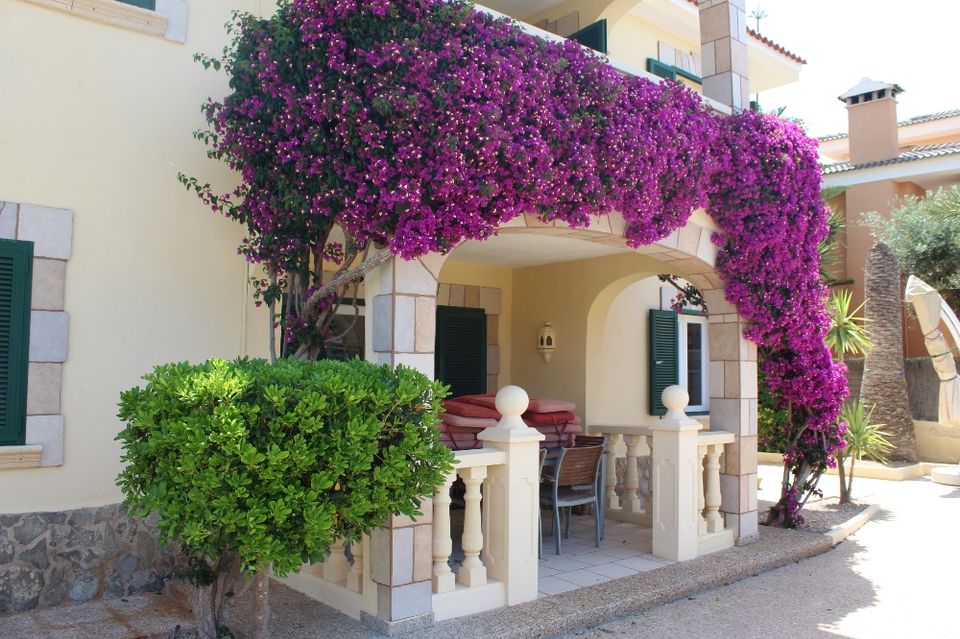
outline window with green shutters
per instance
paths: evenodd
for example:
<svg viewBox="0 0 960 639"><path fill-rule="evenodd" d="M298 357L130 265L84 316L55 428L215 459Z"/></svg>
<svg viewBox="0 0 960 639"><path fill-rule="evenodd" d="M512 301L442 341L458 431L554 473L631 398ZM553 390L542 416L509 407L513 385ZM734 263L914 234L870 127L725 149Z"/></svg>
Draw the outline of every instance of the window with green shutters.
<svg viewBox="0 0 960 639"><path fill-rule="evenodd" d="M436 378L450 387L451 397L470 394L481 394L486 392L486 315L484 309L438 306L436 318L435 369Z"/></svg>
<svg viewBox="0 0 960 639"><path fill-rule="evenodd" d="M31 287L33 242L0 239L0 445L19 445L24 443L25 427Z"/></svg>
<svg viewBox="0 0 960 639"><path fill-rule="evenodd" d="M662 393L665 388L679 383L679 364L678 360L679 328L678 313L651 309L649 319L649 395L650 415L664 415L667 411L662 402Z"/></svg>
<svg viewBox="0 0 960 639"><path fill-rule="evenodd" d="M661 398L663 390L670 385L677 384L687 389L690 399L686 413L691 414L707 414L709 410L709 354L707 338L707 318L700 313L684 311L681 315L676 312L651 309L649 323L649 397L650 415L663 415L667 412Z"/></svg>

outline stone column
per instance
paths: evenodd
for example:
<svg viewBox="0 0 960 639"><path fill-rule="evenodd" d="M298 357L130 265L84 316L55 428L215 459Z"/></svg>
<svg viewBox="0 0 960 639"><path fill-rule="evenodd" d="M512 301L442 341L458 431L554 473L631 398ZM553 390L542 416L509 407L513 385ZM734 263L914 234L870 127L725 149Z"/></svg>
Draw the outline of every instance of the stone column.
<svg viewBox="0 0 960 639"><path fill-rule="evenodd" d="M747 58L747 38L745 0L699 0L699 12L703 90L705 96L732 107L735 112L749 108L749 78Z"/></svg>
<svg viewBox="0 0 960 639"><path fill-rule="evenodd" d="M428 256L415 260L392 259L365 277L367 336L366 359L393 367L399 364L417 369L432 378L434 374L434 353L437 281L444 256ZM370 565L370 577L376 588L376 614L362 613L364 622L384 634L393 635L432 623L432 501L428 498L421 504L422 516L415 520L404 516L391 516L385 525L371 532L370 550L365 560Z"/></svg>
<svg viewBox="0 0 960 639"><path fill-rule="evenodd" d="M512 605L536 599L538 594L538 519L540 515L539 496L539 445L545 436L524 424L520 416L525 412L529 402L526 392L516 386L506 386L498 391L495 402L498 410L503 416L496 427L486 429L478 436L485 446L506 451L506 463L489 467L484 490L484 534L487 541L487 550L484 560L490 578L500 581L505 585L507 604Z"/></svg>
<svg viewBox="0 0 960 639"><path fill-rule="evenodd" d="M367 320L371 325L366 355L369 361L393 366L400 364L418 369L433 378L434 372L434 361L437 281L445 256L432 255L410 261L399 258L393 258L365 277Z"/></svg>
<svg viewBox="0 0 960 639"><path fill-rule="evenodd" d="M720 478L722 501L721 512L724 517L726 528L732 528L738 543L752 541L758 534L757 489L757 438L758 374L756 345L743 337L743 331L748 325L738 315L735 307L725 300L721 288L704 292L710 312L708 335L708 345L710 356L710 430L734 433L738 437L734 443L726 446Z"/></svg>
<svg viewBox="0 0 960 639"><path fill-rule="evenodd" d="M902 334L902 314L899 264L889 247L883 243L877 243L870 252L866 262L864 282L866 301L864 313L874 346L866 356L860 394L868 413L872 409L871 422L883 424L889 439L895 447L889 458L895 461L917 462L916 440L904 373Z"/></svg>
<svg viewBox="0 0 960 639"><path fill-rule="evenodd" d="M652 549L655 556L675 561L683 561L696 558L698 553L698 503L699 497L698 482L702 482L702 475L699 470L698 435L701 423L686 416L683 411L689 401L688 393L679 386L671 386L663 391L663 401L668 410L663 419L654 421L650 428L653 432L652 459L653 504Z"/></svg>

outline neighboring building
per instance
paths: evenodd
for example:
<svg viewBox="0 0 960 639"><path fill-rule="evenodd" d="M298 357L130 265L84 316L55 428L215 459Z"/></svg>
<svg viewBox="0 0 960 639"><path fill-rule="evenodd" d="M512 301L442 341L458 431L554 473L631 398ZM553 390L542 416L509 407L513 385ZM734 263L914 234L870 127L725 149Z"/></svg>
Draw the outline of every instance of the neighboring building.
<svg viewBox="0 0 960 639"><path fill-rule="evenodd" d="M244 229L210 212L175 180L180 170L228 188L235 179L222 164L207 159L190 132L205 125L199 107L207 97L227 93L226 77L202 70L192 55L219 52L228 38L222 27L234 9L267 15L272 5L258 0L75 0L8 0L0 5L0 75L7 90L0 102L0 239L0 259L14 266L4 304L30 324L29 338L12 323L5 394L8 400L0 441L0 611L129 593L154 584L163 571L155 543L116 511L120 493L113 481L121 467L116 410L119 395L159 362L267 355L266 314L251 302L248 265L236 253ZM469 339L477 354L465 374L480 391L515 383L538 395L573 400L586 423L645 423L659 409L657 387L684 380L712 428L737 437L739 453L726 455L720 478L724 501L715 521L735 538L757 535L756 470L756 350L743 339L737 311L723 300L721 283L713 270L712 220L700 210L685 228L649 248L627 249L616 214L583 231L521 218L506 224L501 235L484 243L466 242L449 255L389 263L367 279L364 334L349 345L376 362L409 364L429 373L449 367L435 356L436 329L451 337L443 319L437 327L437 306L474 308ZM746 28L742 5L716 0L700 12L690 0L539 2L499 0L490 4L514 16L577 31L602 19L613 65L627 73L673 75L703 91L717 109L746 106L749 92L795 82L803 60ZM670 306L655 275L664 271L686 277L703 289L718 320L661 313L669 345L648 335L648 318ZM422 571L417 582L401 586L378 581L381 598L365 599L366 608L392 619L403 612L390 606L406 586L423 586ZM549 364L537 352L536 334L546 320L557 329L558 347ZM658 353L676 353L672 375L661 376L649 357L651 341ZM366 562L385 561L375 546Z"/></svg>
<svg viewBox="0 0 960 639"><path fill-rule="evenodd" d="M830 202L845 214L846 230L842 237L841 262L836 278L848 282L856 305L863 301L863 271L867 255L874 242L870 229L861 223L862 213L876 211L888 216L905 196L923 196L929 191L960 184L960 109L921 116L898 122L896 96L904 90L899 85L865 79L838 98L847 105L849 133L820 137L820 154L837 162L824 166L824 183L826 187L839 186L847 188ZM926 350L914 320L908 316L905 321L905 353L909 356L926 356Z"/></svg>

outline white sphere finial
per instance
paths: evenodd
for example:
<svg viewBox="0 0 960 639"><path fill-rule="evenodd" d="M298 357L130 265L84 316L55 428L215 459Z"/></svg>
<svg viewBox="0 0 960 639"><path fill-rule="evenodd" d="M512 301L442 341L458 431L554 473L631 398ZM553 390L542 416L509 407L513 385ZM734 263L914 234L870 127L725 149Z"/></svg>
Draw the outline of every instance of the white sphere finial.
<svg viewBox="0 0 960 639"><path fill-rule="evenodd" d="M664 389L662 393L662 402L668 411L668 415L678 413L683 414L684 409L689 405L689 394L685 389L678 385L671 385Z"/></svg>
<svg viewBox="0 0 960 639"><path fill-rule="evenodd" d="M527 392L518 386L512 385L508 385L501 388L497 393L495 399L495 405L498 412L505 418L515 417L518 418L526 411L529 405L529 398Z"/></svg>

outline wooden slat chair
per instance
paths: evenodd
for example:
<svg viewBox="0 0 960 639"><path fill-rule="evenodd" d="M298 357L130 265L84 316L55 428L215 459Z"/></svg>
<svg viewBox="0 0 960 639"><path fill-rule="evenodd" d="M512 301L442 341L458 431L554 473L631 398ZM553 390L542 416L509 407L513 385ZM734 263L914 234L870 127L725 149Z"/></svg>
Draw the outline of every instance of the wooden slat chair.
<svg viewBox="0 0 960 639"><path fill-rule="evenodd" d="M595 544L599 548L601 532L598 483L600 464L604 450L603 445L595 446L564 448L560 450L559 457L553 473L543 478L549 485L549 491L541 491L541 505L553 507L553 532L556 554L561 554L560 508L568 508L565 535L569 535L569 509L578 505L594 503L595 531Z"/></svg>
<svg viewBox="0 0 960 639"><path fill-rule="evenodd" d="M606 457L602 456L597 480L598 502L598 507L600 511L600 539L605 538L605 515L604 492L604 485ZM575 440L574 447L604 446L604 452L607 452L607 436L603 435L596 436L577 434Z"/></svg>

